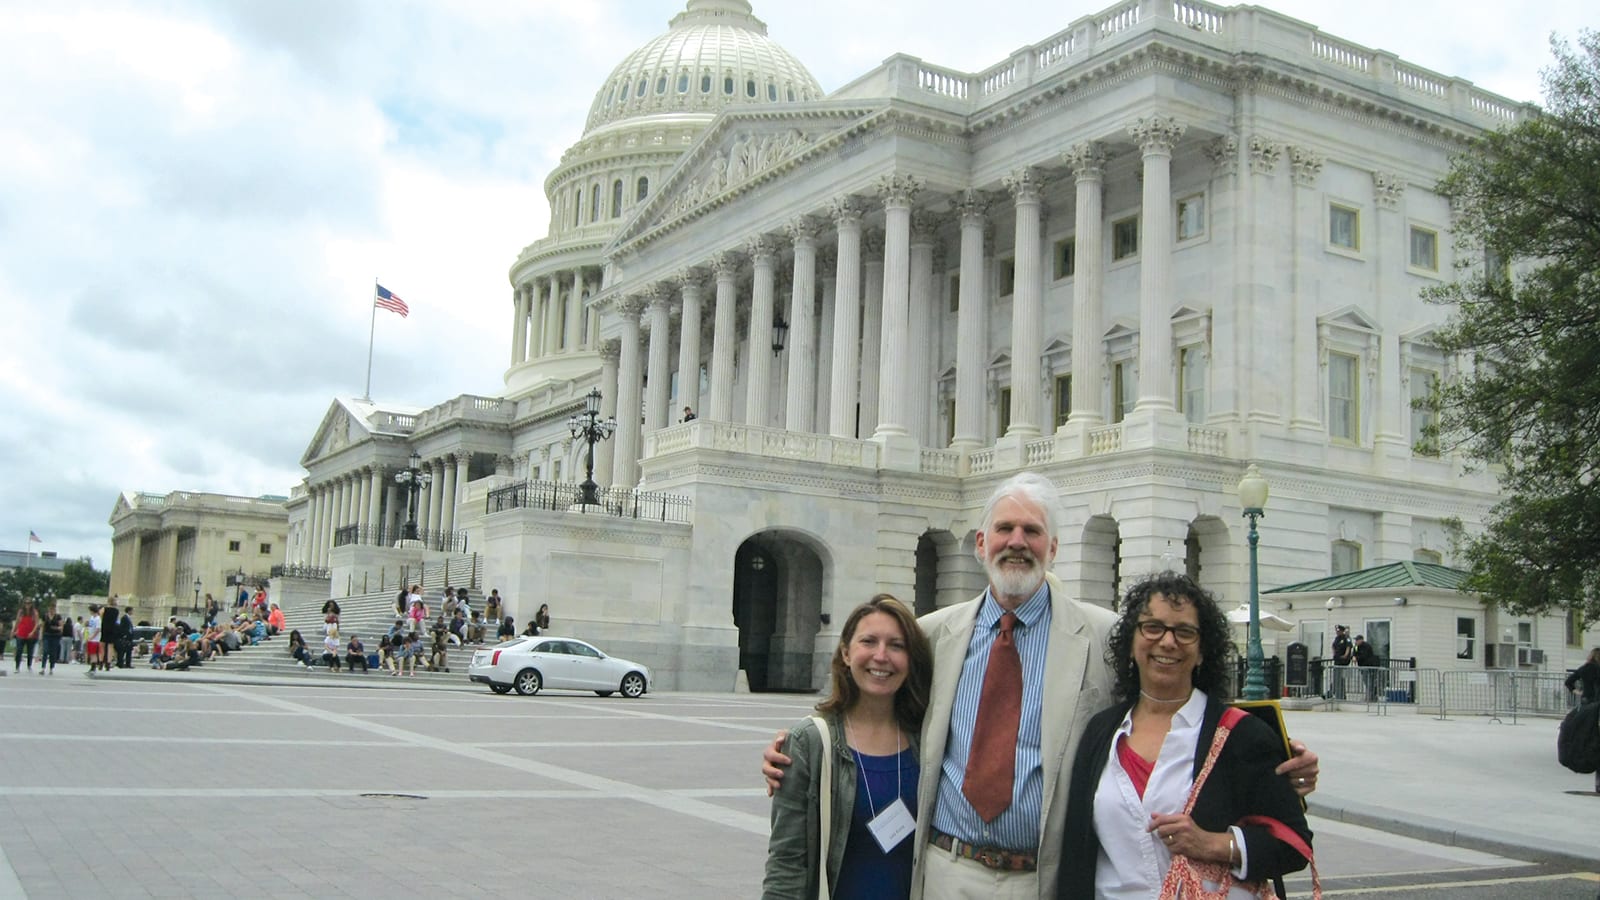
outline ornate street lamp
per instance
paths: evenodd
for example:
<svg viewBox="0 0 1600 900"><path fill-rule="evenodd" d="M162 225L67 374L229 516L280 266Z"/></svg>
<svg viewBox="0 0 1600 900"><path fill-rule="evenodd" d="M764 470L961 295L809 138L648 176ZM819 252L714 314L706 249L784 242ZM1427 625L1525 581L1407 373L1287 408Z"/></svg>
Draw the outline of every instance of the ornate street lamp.
<svg viewBox="0 0 1600 900"><path fill-rule="evenodd" d="M192 608L192 612L198 614L200 610L198 598L202 587L202 581L197 577L193 583L194 597L194 603Z"/></svg>
<svg viewBox="0 0 1600 900"><path fill-rule="evenodd" d="M584 412L569 417L568 423L571 436L575 439L581 439L587 444L586 465L586 476L581 485L580 503L585 506L600 505L598 486L593 477L594 467L594 445L599 441L611 438L617 427L616 417L600 420L600 409L602 397L600 390L596 386L586 395Z"/></svg>
<svg viewBox="0 0 1600 900"><path fill-rule="evenodd" d="M1238 485L1238 493L1244 517L1249 520L1248 536L1250 576L1249 605L1249 628L1247 644L1247 666L1243 697L1247 700L1264 700L1269 696L1263 670L1263 653L1260 636L1259 588L1257 547L1258 543L1257 521L1264 516L1264 508L1268 495L1268 484L1255 464L1251 462Z"/></svg>
<svg viewBox="0 0 1600 900"><path fill-rule="evenodd" d="M788 322L784 320L781 313L776 313L773 324L772 347L775 356L781 353L785 346L787 334L790 326Z"/></svg>
<svg viewBox="0 0 1600 900"><path fill-rule="evenodd" d="M421 456L414 450L409 457L410 467L397 473L393 478L396 484L409 491L408 518L404 528L404 540L418 540L417 518L418 497L421 490L427 488L431 483L433 475L420 469Z"/></svg>

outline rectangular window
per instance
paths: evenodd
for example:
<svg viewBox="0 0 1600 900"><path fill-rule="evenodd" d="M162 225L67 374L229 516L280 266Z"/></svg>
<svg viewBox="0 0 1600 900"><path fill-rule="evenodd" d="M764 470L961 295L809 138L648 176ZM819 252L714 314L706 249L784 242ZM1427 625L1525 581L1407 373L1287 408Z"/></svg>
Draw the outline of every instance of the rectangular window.
<svg viewBox="0 0 1600 900"><path fill-rule="evenodd" d="M1359 400L1357 388L1358 358L1338 353L1328 353L1328 427L1330 436L1353 443L1358 441L1358 422Z"/></svg>
<svg viewBox="0 0 1600 900"><path fill-rule="evenodd" d="M1054 423L1057 428L1065 424L1071 413L1071 374L1057 375L1054 380Z"/></svg>
<svg viewBox="0 0 1600 900"><path fill-rule="evenodd" d="M947 424L946 433L946 446L953 442L955 436L956 416L956 400L952 398L946 401L946 420Z"/></svg>
<svg viewBox="0 0 1600 900"><path fill-rule="evenodd" d="M272 551L272 543L259 543L259 555L269 555Z"/></svg>
<svg viewBox="0 0 1600 900"><path fill-rule="evenodd" d="M1010 388L1003 388L1000 392L999 409L998 436L1004 436L1009 429L1011 413L1011 402L1012 392Z"/></svg>
<svg viewBox="0 0 1600 900"><path fill-rule="evenodd" d="M1413 369L1410 374L1411 432L1413 451L1417 455L1435 457L1439 455L1438 436L1429 432L1437 424L1437 414L1427 405L1437 385L1437 375L1429 370Z"/></svg>
<svg viewBox="0 0 1600 900"><path fill-rule="evenodd" d="M241 548L241 541L235 540L230 540L228 543L228 552L240 552Z"/></svg>
<svg viewBox="0 0 1600 900"><path fill-rule="evenodd" d="M1357 571L1361 568L1361 545L1351 541L1338 540L1331 544L1331 575L1339 575Z"/></svg>
<svg viewBox="0 0 1600 900"><path fill-rule="evenodd" d="M997 261L997 273L999 281L998 295L1002 297L1012 295L1015 287L1015 263L1014 258L1008 258Z"/></svg>
<svg viewBox="0 0 1600 900"><path fill-rule="evenodd" d="M1177 204L1176 231L1178 242L1203 236L1206 230L1204 194L1195 194L1179 200Z"/></svg>
<svg viewBox="0 0 1600 900"><path fill-rule="evenodd" d="M1510 278L1510 268L1508 259L1493 249L1486 248L1484 252L1485 277L1492 280L1506 280Z"/></svg>
<svg viewBox="0 0 1600 900"><path fill-rule="evenodd" d="M1354 208L1330 203L1329 212L1329 245L1354 251L1360 250L1359 211Z"/></svg>
<svg viewBox="0 0 1600 900"><path fill-rule="evenodd" d="M1112 260L1116 261L1136 256L1138 252L1139 220L1137 216L1133 216L1112 223Z"/></svg>
<svg viewBox="0 0 1600 900"><path fill-rule="evenodd" d="M1457 645L1456 658L1462 660L1470 660L1475 658L1475 640L1476 620L1469 617L1457 617Z"/></svg>
<svg viewBox="0 0 1600 900"><path fill-rule="evenodd" d="M1431 272L1438 272L1438 235L1436 231L1418 226L1411 226L1409 230L1409 264L1413 268Z"/></svg>
<svg viewBox="0 0 1600 900"><path fill-rule="evenodd" d="M1124 420L1126 414L1132 411L1137 399L1137 381L1132 362L1120 362L1113 365L1112 392L1112 423L1119 423Z"/></svg>
<svg viewBox="0 0 1600 900"><path fill-rule="evenodd" d="M1533 626L1531 622L1519 622L1517 625L1517 640L1519 644L1530 645L1533 643Z"/></svg>
<svg viewBox="0 0 1600 900"><path fill-rule="evenodd" d="M1206 354L1203 347L1180 348L1178 397L1180 406L1179 411L1184 413L1186 420L1192 424L1204 424L1207 418L1206 399Z"/></svg>
<svg viewBox="0 0 1600 900"><path fill-rule="evenodd" d="M1053 277L1058 280L1071 277L1075 274L1075 237L1069 236L1055 243L1053 253Z"/></svg>
<svg viewBox="0 0 1600 900"><path fill-rule="evenodd" d="M950 277L949 282L949 303L948 307L949 311L954 312L959 311L960 277L959 273Z"/></svg>
<svg viewBox="0 0 1600 900"><path fill-rule="evenodd" d="M1566 613L1564 625L1566 646L1573 648L1582 647L1584 624L1581 612L1570 608Z"/></svg>

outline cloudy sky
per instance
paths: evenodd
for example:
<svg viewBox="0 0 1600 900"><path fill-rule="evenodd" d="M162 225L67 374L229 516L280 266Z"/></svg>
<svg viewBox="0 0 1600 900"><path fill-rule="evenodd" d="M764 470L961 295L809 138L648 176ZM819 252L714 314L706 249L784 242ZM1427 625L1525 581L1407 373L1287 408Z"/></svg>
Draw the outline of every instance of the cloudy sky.
<svg viewBox="0 0 1600 900"><path fill-rule="evenodd" d="M0 0L0 332L7 336L0 366L0 549L22 549L30 528L45 540L41 548L110 565L108 516L120 491L198 490L250 495L285 494L304 475L297 462L333 396L362 394L374 277L411 304L409 319L379 312L372 379L376 399L426 406L463 393L495 394L509 358L509 266L519 249L543 235L548 217L541 181L580 132L595 90L626 53L662 31L684 0L51 0ZM836 89L897 51L966 71L980 70L1110 4L1029 0L755 0L773 38L802 59L827 90ZM1341 37L1519 100L1537 100L1550 37L1592 22L1578 0L1517 4L1369 0L1311 3L1269 0L1264 4Z"/></svg>

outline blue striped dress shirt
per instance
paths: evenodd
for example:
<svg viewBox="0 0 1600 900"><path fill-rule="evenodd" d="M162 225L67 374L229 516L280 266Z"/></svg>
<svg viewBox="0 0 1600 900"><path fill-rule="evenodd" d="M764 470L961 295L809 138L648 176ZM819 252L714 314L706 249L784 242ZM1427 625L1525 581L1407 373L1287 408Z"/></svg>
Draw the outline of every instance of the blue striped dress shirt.
<svg viewBox="0 0 1600 900"><path fill-rule="evenodd" d="M951 727L942 764L932 827L969 844L1030 853L1038 851L1042 802L1041 724L1043 684L1052 612L1048 582L1044 583L1016 612L1020 623L1013 633L1023 670L1023 695L1017 744L1012 804L993 821L985 824L961 791L991 647L999 633L999 621L1004 611L988 589L984 594L963 664L951 713Z"/></svg>

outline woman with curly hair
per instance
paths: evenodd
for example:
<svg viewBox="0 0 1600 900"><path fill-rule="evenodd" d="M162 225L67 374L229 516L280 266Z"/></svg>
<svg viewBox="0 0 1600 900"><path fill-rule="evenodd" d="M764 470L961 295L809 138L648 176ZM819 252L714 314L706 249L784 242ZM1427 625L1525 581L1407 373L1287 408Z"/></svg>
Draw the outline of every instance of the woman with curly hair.
<svg viewBox="0 0 1600 900"><path fill-rule="evenodd" d="M1299 799L1288 780L1273 771L1285 757L1282 739L1263 721L1227 707L1233 648L1227 619L1211 595L1187 576L1168 571L1145 579L1128 590L1110 638L1106 659L1114 670L1116 705L1092 718L1078 747L1071 781L1063 858L1096 862L1062 869L1059 898L1155 898L1169 879L1197 878L1211 891L1226 883L1229 897L1258 897L1264 883L1305 867L1311 839ZM1207 766L1219 728L1225 736L1211 766Z"/></svg>
<svg viewBox="0 0 1600 900"><path fill-rule="evenodd" d="M831 695L816 707L819 716L806 719L789 732L781 750L794 761L774 796L771 815L772 827L762 896L767 900L808 900L818 896L819 880L825 877L834 900L909 897L913 857L912 829L919 779L917 743L931 688L933 652L909 608L889 594L879 594L853 611L842 626L839 646L831 659ZM829 821L822 823L822 783L829 783ZM825 860L820 836L824 827L830 834ZM818 727L817 717L827 723L826 731Z"/></svg>

